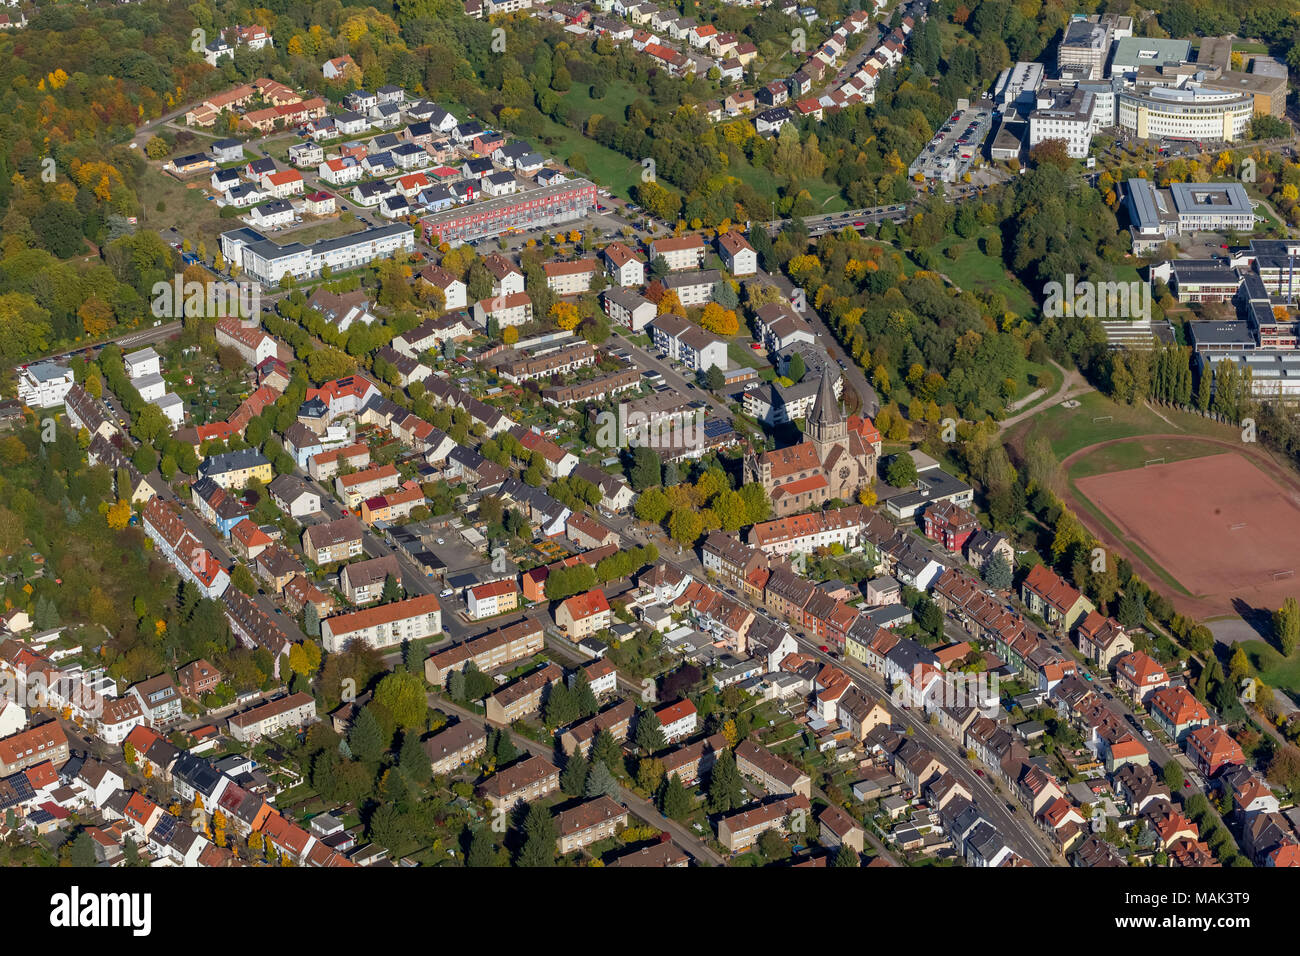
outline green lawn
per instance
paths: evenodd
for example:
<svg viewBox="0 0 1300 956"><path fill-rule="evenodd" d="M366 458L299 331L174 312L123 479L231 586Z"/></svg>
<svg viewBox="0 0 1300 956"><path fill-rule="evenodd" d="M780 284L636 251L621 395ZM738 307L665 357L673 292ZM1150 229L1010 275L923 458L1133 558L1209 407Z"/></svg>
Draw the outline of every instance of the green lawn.
<svg viewBox="0 0 1300 956"><path fill-rule="evenodd" d="M1284 657L1277 649L1261 640L1248 640L1240 644L1265 684L1296 694L1300 692L1300 649L1295 650L1289 657Z"/></svg>
<svg viewBox="0 0 1300 956"><path fill-rule="evenodd" d="M1137 440L1106 447L1089 454L1073 464L1068 473L1071 480L1093 475L1127 470L1144 466L1146 462L1159 458L1171 462L1224 453L1224 449L1220 446L1191 439L1153 439Z"/></svg>
<svg viewBox="0 0 1300 956"><path fill-rule="evenodd" d="M1016 427L1013 440L1018 443L1029 434L1046 434L1058 458L1063 459L1079 449L1104 441L1147 434L1187 433L1191 437L1240 438L1239 430L1231 426L1216 423L1196 415L1161 408L1161 413L1168 422L1143 405L1130 406L1117 403L1095 391L1079 397L1080 407L1068 409L1058 403Z"/></svg>
<svg viewBox="0 0 1300 956"><path fill-rule="evenodd" d="M1018 315L1030 315L1034 310L1034 303L1029 291L1005 267L1001 259L990 256L983 251L982 242L987 234L966 239L949 241L936 250L938 258L938 269L963 290L997 291L1004 294L1009 309Z"/></svg>

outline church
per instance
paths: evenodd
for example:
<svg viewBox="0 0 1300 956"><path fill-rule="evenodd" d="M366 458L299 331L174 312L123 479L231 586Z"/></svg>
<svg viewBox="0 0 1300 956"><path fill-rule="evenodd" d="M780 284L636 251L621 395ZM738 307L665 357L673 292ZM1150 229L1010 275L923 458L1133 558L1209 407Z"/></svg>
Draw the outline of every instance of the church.
<svg viewBox="0 0 1300 956"><path fill-rule="evenodd" d="M776 518L820 507L834 499L854 502L859 491L874 478L881 449L881 436L871 421L864 417L844 415L836 397L830 371L824 370L816 399L805 421L804 440L796 445L759 454L747 453L744 463L744 481L761 485L769 496Z"/></svg>

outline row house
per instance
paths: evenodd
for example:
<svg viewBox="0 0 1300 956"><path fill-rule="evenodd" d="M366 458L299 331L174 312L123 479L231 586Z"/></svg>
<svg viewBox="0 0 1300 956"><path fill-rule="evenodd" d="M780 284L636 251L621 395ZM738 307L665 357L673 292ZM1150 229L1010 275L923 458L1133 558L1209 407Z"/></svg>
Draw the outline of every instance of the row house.
<svg viewBox="0 0 1300 956"><path fill-rule="evenodd" d="M1033 567L1022 583L1021 596L1029 610L1052 626L1065 631L1072 629L1095 608L1080 591L1067 583L1047 566L1039 564Z"/></svg>
<svg viewBox="0 0 1300 956"><path fill-rule="evenodd" d="M553 663L549 663L515 681L502 687L484 699L487 719L498 724L507 724L540 711L548 694L554 686L563 680L563 670Z"/></svg>
<svg viewBox="0 0 1300 956"><path fill-rule="evenodd" d="M184 579L193 583L204 597L215 600L229 588L230 576L219 562L188 529L176 507L156 496L145 505L142 525L147 535Z"/></svg>
<svg viewBox="0 0 1300 956"><path fill-rule="evenodd" d="M571 755L580 751L586 754L600 733L607 733L618 743L622 743L629 739L633 718L636 712L635 703L631 700L622 700L604 711L565 730L560 736L560 745L566 755Z"/></svg>
<svg viewBox="0 0 1300 956"><path fill-rule="evenodd" d="M308 694L299 692L276 700L266 702L245 712L231 716L228 720L228 730L232 738L242 743L253 744L264 738L273 736L287 729L300 729L317 721L315 700Z"/></svg>
<svg viewBox="0 0 1300 956"><path fill-rule="evenodd" d="M526 619L432 654L425 662L425 677L433 686L445 686L449 674L454 670L462 670L471 662L485 673L532 656L542 650L544 643L543 627L534 619Z"/></svg>
<svg viewBox="0 0 1300 956"><path fill-rule="evenodd" d="M487 731L483 725L469 720L461 720L422 742L423 749L429 758L434 775L441 776L449 774L470 763L487 752Z"/></svg>
<svg viewBox="0 0 1300 956"><path fill-rule="evenodd" d="M488 801L494 810L507 811L522 803L527 803L546 796L559 788L559 768L543 757L531 756L499 771L478 787L479 795Z"/></svg>

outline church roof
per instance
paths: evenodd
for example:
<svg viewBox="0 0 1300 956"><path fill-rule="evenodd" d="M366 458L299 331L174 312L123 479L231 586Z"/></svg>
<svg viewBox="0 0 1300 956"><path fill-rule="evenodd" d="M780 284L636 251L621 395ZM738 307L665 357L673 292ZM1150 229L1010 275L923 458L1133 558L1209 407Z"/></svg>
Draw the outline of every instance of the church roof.
<svg viewBox="0 0 1300 956"><path fill-rule="evenodd" d="M819 384L818 392L813 407L807 417L806 426L831 426L841 424L843 419L834 389L834 383L828 369L824 369Z"/></svg>

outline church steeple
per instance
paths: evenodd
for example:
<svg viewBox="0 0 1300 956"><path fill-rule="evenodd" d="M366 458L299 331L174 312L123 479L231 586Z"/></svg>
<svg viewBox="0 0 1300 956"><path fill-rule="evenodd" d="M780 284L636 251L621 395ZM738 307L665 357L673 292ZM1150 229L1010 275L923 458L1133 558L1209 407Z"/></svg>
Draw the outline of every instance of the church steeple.
<svg viewBox="0 0 1300 956"><path fill-rule="evenodd" d="M806 420L806 428L811 437L817 440L816 432L823 432L845 424L840 410L829 368L824 368L820 379L818 391L814 404Z"/></svg>

